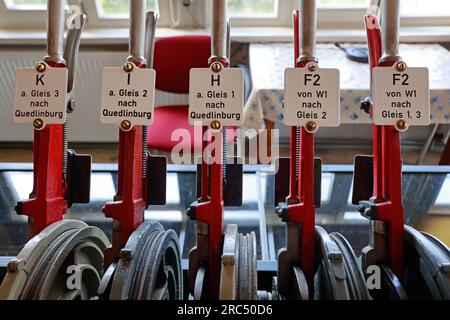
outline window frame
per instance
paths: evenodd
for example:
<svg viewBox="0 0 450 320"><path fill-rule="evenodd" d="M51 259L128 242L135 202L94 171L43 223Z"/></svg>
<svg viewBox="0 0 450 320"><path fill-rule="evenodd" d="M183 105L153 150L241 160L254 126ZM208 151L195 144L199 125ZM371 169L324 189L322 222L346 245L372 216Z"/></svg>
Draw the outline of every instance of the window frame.
<svg viewBox="0 0 450 320"><path fill-rule="evenodd" d="M189 8L189 14L182 11L180 17L183 22L179 25L175 25L170 17L169 1L165 0L156 0L159 16L158 27L169 28L206 28L211 27L211 0L194 0ZM318 29L334 29L338 31L344 29L361 29L363 25L363 17L367 11L366 6L328 6L318 6ZM7 0L0 0L0 28L21 30L28 29L39 29L44 30L46 23L46 10L32 9L20 9L7 7ZM231 16L232 27L257 27L261 28L282 27L292 27L292 12L298 5L298 0L278 0L277 16ZM127 18L110 18L102 17L96 0L68 0L68 5L79 5L88 16L87 28L127 28L129 23ZM410 15L401 17L401 27L426 27L447 26L450 16L444 15ZM182 1L180 0L169 0L172 1Z"/></svg>

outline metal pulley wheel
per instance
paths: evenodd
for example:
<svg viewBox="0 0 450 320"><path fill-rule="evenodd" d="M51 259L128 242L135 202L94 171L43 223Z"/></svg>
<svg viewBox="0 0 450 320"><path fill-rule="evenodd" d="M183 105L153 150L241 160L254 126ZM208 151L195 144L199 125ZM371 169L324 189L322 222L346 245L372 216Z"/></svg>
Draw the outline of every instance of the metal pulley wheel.
<svg viewBox="0 0 450 320"><path fill-rule="evenodd" d="M356 257L351 247L347 241L341 234L337 233L328 234L322 227L316 226L316 241L318 257L318 269L315 276L315 299L326 300L365 300L370 299L365 280L360 268Z"/></svg>
<svg viewBox="0 0 450 320"><path fill-rule="evenodd" d="M225 231L223 248L219 299L224 300L258 300L257 283L257 268L256 245L256 234L252 232L248 234L239 234L237 225L231 224L226 226Z"/></svg>
<svg viewBox="0 0 450 320"><path fill-rule="evenodd" d="M238 277L237 296L237 300L257 300L257 273L256 240L256 234L252 232L248 234L239 234L239 245L238 268Z"/></svg>
<svg viewBox="0 0 450 320"><path fill-rule="evenodd" d="M82 221L74 220L62 220L49 226L29 241L15 258L8 265L8 272L0 288L0 299L52 300L63 299L61 300L89 299L96 295L103 271L103 252L109 245L109 241L101 229L89 226Z"/></svg>
<svg viewBox="0 0 450 320"><path fill-rule="evenodd" d="M120 259L116 267L109 296L110 300L181 300L183 297L183 277L181 265L181 258L178 239L176 233L172 230L165 231L160 223L152 221L147 221L142 224L133 233L130 237L125 247L121 250Z"/></svg>
<svg viewBox="0 0 450 320"><path fill-rule="evenodd" d="M413 228L405 225L405 241L406 245L405 249L406 264L404 284L409 299L422 299L445 300L450 300L450 249L442 242L428 233L420 232Z"/></svg>

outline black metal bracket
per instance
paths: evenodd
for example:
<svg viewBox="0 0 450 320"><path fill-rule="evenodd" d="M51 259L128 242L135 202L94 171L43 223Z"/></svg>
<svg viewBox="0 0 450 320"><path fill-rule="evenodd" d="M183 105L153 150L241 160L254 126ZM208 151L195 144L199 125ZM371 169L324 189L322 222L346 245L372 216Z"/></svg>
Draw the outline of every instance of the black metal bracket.
<svg viewBox="0 0 450 320"><path fill-rule="evenodd" d="M354 165L353 183L352 204L357 205L362 201L368 200L372 197L373 193L373 156L361 155L355 156Z"/></svg>
<svg viewBox="0 0 450 320"><path fill-rule="evenodd" d="M224 205L229 207L232 206L242 206L243 182L243 157L227 157L226 172L223 182L223 197ZM201 164L197 164L197 174L196 178L197 186L197 198L199 198L201 194Z"/></svg>
<svg viewBox="0 0 450 320"><path fill-rule="evenodd" d="M275 195L274 204L282 203L286 201L286 198L289 194L289 186L290 164L290 157L283 157L281 158L277 158L275 162L275 166L276 170L275 175ZM314 158L314 204L316 208L320 208L321 204L321 186L322 164L322 160L319 158Z"/></svg>
<svg viewBox="0 0 450 320"><path fill-rule="evenodd" d="M69 209L74 203L89 203L90 199L90 191L91 171L91 167L92 159L90 155L79 155L73 150L69 149L67 152L67 171L66 176L67 190L65 195L65 199L67 200Z"/></svg>
<svg viewBox="0 0 450 320"><path fill-rule="evenodd" d="M166 195L167 173L167 158L164 156L152 156L149 151L147 154L147 205L166 205Z"/></svg>

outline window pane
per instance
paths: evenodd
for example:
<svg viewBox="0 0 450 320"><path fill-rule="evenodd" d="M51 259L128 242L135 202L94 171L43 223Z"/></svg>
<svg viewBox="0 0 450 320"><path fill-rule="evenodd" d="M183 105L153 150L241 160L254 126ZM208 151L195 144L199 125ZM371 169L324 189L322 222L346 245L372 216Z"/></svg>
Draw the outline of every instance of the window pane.
<svg viewBox="0 0 450 320"><path fill-rule="evenodd" d="M129 0L97 0L101 11L101 14L105 15L118 16L127 16L129 12ZM147 9L150 10L155 9L155 4L156 0L147 0Z"/></svg>
<svg viewBox="0 0 450 320"><path fill-rule="evenodd" d="M8 7L20 9L45 9L47 4L47 0L8 0L6 1L7 7Z"/></svg>
<svg viewBox="0 0 450 320"><path fill-rule="evenodd" d="M229 11L231 15L240 15L244 14L257 15L274 15L276 12L277 2L279 1L273 0L229 0L228 5Z"/></svg>
<svg viewBox="0 0 450 320"><path fill-rule="evenodd" d="M359 7L363 6L366 7L370 4L370 0L319 0L319 6L333 6L331 7L340 6L352 6Z"/></svg>
<svg viewBox="0 0 450 320"><path fill-rule="evenodd" d="M441 16L450 16L450 1L446 0L409 0L407 1L401 1L401 15L416 16L438 15Z"/></svg>

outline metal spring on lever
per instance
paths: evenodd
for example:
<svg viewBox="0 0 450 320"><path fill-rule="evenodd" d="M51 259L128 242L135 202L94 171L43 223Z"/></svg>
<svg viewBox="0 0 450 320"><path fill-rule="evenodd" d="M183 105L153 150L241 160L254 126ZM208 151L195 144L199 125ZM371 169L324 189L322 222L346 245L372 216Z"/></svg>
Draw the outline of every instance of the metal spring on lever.
<svg viewBox="0 0 450 320"><path fill-rule="evenodd" d="M223 146L223 152L222 157L223 155L223 164L222 168L223 174L223 179L226 180L227 166L227 137L226 128L224 125L223 130L223 142L222 140Z"/></svg>
<svg viewBox="0 0 450 320"><path fill-rule="evenodd" d="M63 168L63 177L65 178L67 173L68 163L68 127L67 118L63 125L63 141L62 139L63 147L63 152L62 156L63 164L62 162Z"/></svg>
<svg viewBox="0 0 450 320"><path fill-rule="evenodd" d="M296 130L296 155L295 153L296 159L296 177L298 180L299 176L300 160L300 127L297 127Z"/></svg>
<svg viewBox="0 0 450 320"><path fill-rule="evenodd" d="M148 127L146 126L142 126L142 177L145 178L146 178L147 174L147 149L148 151L147 142L147 137Z"/></svg>

